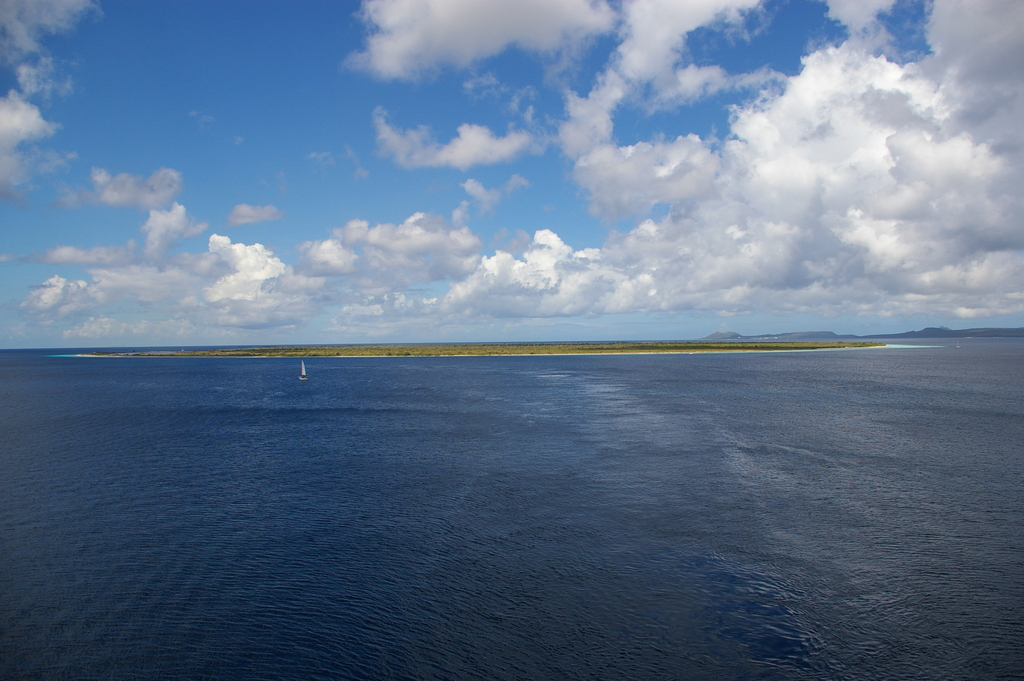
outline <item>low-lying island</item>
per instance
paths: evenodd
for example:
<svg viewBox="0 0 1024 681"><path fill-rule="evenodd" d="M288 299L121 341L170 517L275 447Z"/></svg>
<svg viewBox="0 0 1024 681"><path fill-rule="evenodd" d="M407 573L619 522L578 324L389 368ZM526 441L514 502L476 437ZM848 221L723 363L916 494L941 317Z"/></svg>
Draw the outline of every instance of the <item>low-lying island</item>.
<svg viewBox="0 0 1024 681"><path fill-rule="evenodd" d="M403 357L544 355L733 352L789 351L883 347L884 343L868 342L748 342L650 341L638 342L625 341L621 342L551 342L388 344L287 346L242 347L201 350L116 352L94 352L92 356L233 357L367 357L382 356Z"/></svg>

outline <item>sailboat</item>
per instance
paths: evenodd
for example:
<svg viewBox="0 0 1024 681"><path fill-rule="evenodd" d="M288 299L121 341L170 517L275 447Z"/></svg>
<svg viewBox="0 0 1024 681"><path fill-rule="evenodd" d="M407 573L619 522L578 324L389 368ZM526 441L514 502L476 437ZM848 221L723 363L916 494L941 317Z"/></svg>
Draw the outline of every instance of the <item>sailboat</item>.
<svg viewBox="0 0 1024 681"><path fill-rule="evenodd" d="M299 380L304 381L308 380L305 367L303 360L300 360L300 365L301 369L300 371Z"/></svg>

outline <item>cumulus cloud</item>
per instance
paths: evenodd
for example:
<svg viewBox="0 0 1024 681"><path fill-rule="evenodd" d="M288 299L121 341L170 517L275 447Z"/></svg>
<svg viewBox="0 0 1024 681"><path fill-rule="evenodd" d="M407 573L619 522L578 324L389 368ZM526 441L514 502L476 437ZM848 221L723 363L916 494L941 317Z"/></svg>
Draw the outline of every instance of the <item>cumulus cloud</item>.
<svg viewBox="0 0 1024 681"><path fill-rule="evenodd" d="M380 153L392 157L402 168L441 167L447 166L465 170L471 166L493 164L509 161L529 150L537 150L538 146L528 132L511 130L503 137L496 137L492 131L484 126L465 124L458 127L458 136L444 145L437 144L429 128L422 126L414 130L400 131L387 123L386 112L378 106L373 117Z"/></svg>
<svg viewBox="0 0 1024 681"><path fill-rule="evenodd" d="M150 210L147 220L140 226L140 230L145 236L143 256L150 261L161 261L170 247L181 240L197 236L207 229L208 223L198 222L186 212L185 207L175 202L168 210ZM98 265L128 265L136 260L136 245L134 240L129 240L126 246L99 246L87 249L66 245L58 246L48 250L43 254L28 255L29 260L53 264Z"/></svg>
<svg viewBox="0 0 1024 681"><path fill-rule="evenodd" d="M188 335L200 326L227 328L258 328L299 325L310 318L324 302L317 297L324 284L323 279L295 273L262 244L231 243L230 238L214 234L209 238L207 253L183 254L150 262L123 264L112 262L88 269L91 280L69 280L56 274L32 290L20 305L22 315L44 325L65 318L81 318L98 308L132 300L148 310L158 310L171 315L171 319L124 324L102 314L91 316L66 332L65 337L93 338L132 335ZM80 265L89 252L72 254Z"/></svg>
<svg viewBox="0 0 1024 681"><path fill-rule="evenodd" d="M91 306L94 302L88 290L88 284L83 280L68 280L58 275L54 275L32 290L20 305L21 312L31 317L41 318L45 321L50 321L61 318L73 313Z"/></svg>
<svg viewBox="0 0 1024 681"><path fill-rule="evenodd" d="M654 202L667 203L671 212L661 221L646 220L626 234L613 233L603 248L573 251L552 233L538 232L522 259L499 251L463 281L456 283L438 305L449 311L467 310L473 313L570 315L695 309L733 314L756 309L778 312L909 314L926 313L969 317L1024 312L1024 261L1019 200L1000 192L1011 167L991 146L950 125L958 104L914 64L902 66L848 44L808 55L802 72L788 81L786 89L735 109L731 137L718 152L694 136L621 147L602 141L580 156L573 175L591 194L592 211L609 218L646 210Z"/></svg>
<svg viewBox="0 0 1024 681"><path fill-rule="evenodd" d="M400 224L383 223L371 227L364 221L352 220L334 233L346 244L360 247L363 260L372 271L401 277L413 281L436 281L451 277L462 277L476 266L481 240L465 226L455 227L448 225L442 218L421 213L415 213Z"/></svg>
<svg viewBox="0 0 1024 681"><path fill-rule="evenodd" d="M93 0L5 0L0 6L0 58L8 63L16 61L28 55L39 52L41 48L39 41L45 34L55 34L71 29L83 15L99 10L99 4Z"/></svg>
<svg viewBox="0 0 1024 681"><path fill-rule="evenodd" d="M307 241L298 245L298 249L301 253L304 272L312 276L339 276L355 272L354 266L358 256L354 249L347 246L337 237L320 241Z"/></svg>
<svg viewBox="0 0 1024 681"><path fill-rule="evenodd" d="M569 92L558 140L593 215L612 221L634 216L633 227L611 232L601 248L573 248L553 229L537 229L521 253L508 247L483 256L481 239L464 224L471 200L484 213L526 180L514 175L504 186L490 188L470 177L460 184L467 196L450 220L418 212L399 224L350 221L322 240L302 242L294 269L261 244L232 243L227 237L211 235L206 253L167 253L171 243L201 231L179 206L151 212L143 260L119 260L127 250L54 248L44 261L89 266L90 281L50 277L21 303L24 316L39 321L76 319L80 333L134 333L93 308L129 299L179 318L229 329L298 325L329 305L343 305L335 324L349 332L372 318L372 329L409 328L410 319L426 328L462 320L512 319L694 310L729 315L749 312L982 317L1024 313L1024 209L1019 192L1024 145L1019 126L1024 64L1024 34L1012 29L1021 3L935 0L926 33L934 52L917 62L897 63L872 51L862 37L806 54L800 73L790 78L771 73L736 74L687 61L686 34L699 26L735 24L753 1L676 3L634 0L621 3L620 45L585 96ZM429 129L396 130L379 108L374 116L380 150L404 167L468 167L507 160L539 148L531 134L512 130L503 138L484 127L465 125L448 144L436 143ZM728 132L718 141L689 134L659 135L627 145L615 140L616 111L623 106L678 108L724 88L761 88L758 95L731 107ZM466 63L521 40L499 37L459 58L423 45L417 28L380 29L368 42L363 65L386 77L412 77L421 71L401 61L414 54L425 67ZM889 3L830 3L830 11L852 30L864 32ZM405 3L369 2L364 6L402 11L425 7L428 26L442 6L410 0ZM454 26L467 17L444 18Z"/></svg>
<svg viewBox="0 0 1024 681"><path fill-rule="evenodd" d="M622 19L619 29L621 40L604 71L598 75L589 93L584 98L571 91L565 93L567 119L559 126L559 139L564 153L574 160L603 144L611 142L616 109L626 101L640 104L649 111L674 109L724 91L750 90L779 85L784 77L765 67L750 73L731 74L719 65L700 65L692 63L686 45L687 36L699 27L714 26L719 28L742 25L746 13L759 6L759 0L703 0L682 3L669 0L632 0L622 4Z"/></svg>
<svg viewBox="0 0 1024 681"><path fill-rule="evenodd" d="M70 208L99 203L119 207L133 207L145 210L158 208L168 205L181 191L183 184L181 175L178 171L168 168L160 168L147 178L123 172L113 177L106 169L93 167L90 173L93 190L65 190L65 194L55 203L63 207Z"/></svg>
<svg viewBox="0 0 1024 681"><path fill-rule="evenodd" d="M400 224L384 223L373 226L362 220L353 220L333 231L333 238L322 242L308 242L300 246L304 253L309 273L350 273L358 290L369 295L402 289L411 284L461 278L473 271L479 259L481 240L464 225L449 225L442 217L416 213Z"/></svg>
<svg viewBox="0 0 1024 681"><path fill-rule="evenodd" d="M1024 4L1011 0L989 0L985 2L968 2L961 0L944 0L933 4L927 27L927 35L934 54L922 60L920 66L935 82L940 82L947 97L957 105L951 108L951 124L981 139L988 140L1019 167L1024 160L1024 130L1019 123L1024 113L1024 34L1018 28L1024 20Z"/></svg>
<svg viewBox="0 0 1024 681"><path fill-rule="evenodd" d="M26 143L52 135L59 126L44 120L38 107L24 100L18 92L11 90L6 96L0 99L0 198L12 201L20 200L21 192L16 188L26 181L29 173L34 169L32 155L25 147Z"/></svg>
<svg viewBox="0 0 1024 681"><path fill-rule="evenodd" d="M675 69L682 58L686 35L696 29L714 22L739 22L743 12L759 5L759 0L700 0L689 2L675 2L671 0L632 0L623 4L623 39L617 49L616 71L627 80L639 82L669 82L674 79Z"/></svg>
<svg viewBox="0 0 1024 681"><path fill-rule="evenodd" d="M1002 112L970 116L976 105L959 86L960 68L984 69L948 48L923 64L898 64L848 43L808 54L801 73L733 112L730 138L715 148L695 135L615 146L610 112L624 92L620 75L608 71L588 97L569 101L577 115L562 130L566 147L576 146L574 177L588 192L593 213L611 219L645 212L658 202L670 208L662 220L647 219L626 233L612 233L602 248L574 250L551 230L539 230L520 258L502 250L481 258L475 270L437 298L383 295L366 304L350 306L338 317L339 325L376 316L375 328L387 328L383 320L419 315L439 319L565 316L693 310L732 315L758 310L776 313L933 315L973 318L1024 313L1024 236L1021 203L1014 189L1022 178L1014 144L999 149L978 134L992 129ZM463 188L485 201L496 195L478 183L466 183ZM1012 54L1018 43L995 30L1002 54Z"/></svg>
<svg viewBox="0 0 1024 681"><path fill-rule="evenodd" d="M531 51L554 52L573 46L587 37L610 31L615 21L614 13L603 0L522 0L512 3L501 0L364 0L360 16L371 29L365 51L351 55L346 61L349 66L369 71L378 77L392 79L414 79L443 66L464 67L477 60L496 55L512 44Z"/></svg>
<svg viewBox="0 0 1024 681"><path fill-rule="evenodd" d="M81 195L85 198L112 206L133 207L144 209L152 209L167 205L182 190L182 178L178 171L168 168L160 168L147 178L126 173L111 176L109 172L101 168L92 168L91 179L95 193Z"/></svg>
<svg viewBox="0 0 1024 681"><path fill-rule="evenodd" d="M263 282L285 273L287 267L275 256L261 244L246 245L242 243L232 243L228 237L212 234L209 240L209 250L231 266L232 272L221 277L211 286L204 289L204 296L207 301L216 302L224 299L253 301L261 295Z"/></svg>
<svg viewBox="0 0 1024 681"><path fill-rule="evenodd" d="M251 223L277 220L283 217L284 213L272 205L262 206L254 206L246 204L237 204L231 211L226 222L228 226L234 226Z"/></svg>
<svg viewBox="0 0 1024 681"><path fill-rule="evenodd" d="M572 177L589 192L592 213L611 219L636 214L644 215L657 203L672 204L680 201L712 198L717 191L715 183L721 160L694 134L669 141L659 140L620 147L606 143L595 146L576 160Z"/></svg>
<svg viewBox="0 0 1024 681"><path fill-rule="evenodd" d="M0 3L0 66L14 67L21 93L12 89L0 101L0 199L17 202L23 201L24 189L19 189L35 172L46 172L62 165L65 158L52 151L35 149L29 143L53 134L59 125L44 120L38 108L24 99L36 94L47 98L54 92L65 94L71 91L70 80L57 81L52 58L41 54L40 40L44 35L59 33L69 29L84 15L99 8L95 0L6 0Z"/></svg>
<svg viewBox="0 0 1024 681"><path fill-rule="evenodd" d="M246 328L264 328L270 326L294 326L302 323L320 308L315 295L323 286L323 279L297 275L268 249L261 244L232 243L228 237L212 234L209 240L208 251L228 267L229 271L203 290L203 297L208 307L201 315L219 325Z"/></svg>
<svg viewBox="0 0 1024 681"><path fill-rule="evenodd" d="M551 230L538 230L521 260L504 251L497 251L494 256L481 258L480 266L465 280L454 284L440 304L446 311L472 315L537 317L587 314L595 311L595 297L600 298L604 292L613 290L616 282L622 275L601 266L599 249L573 251Z"/></svg>
<svg viewBox="0 0 1024 681"><path fill-rule="evenodd" d="M196 236L204 231L209 226L206 222L199 223L186 213L184 206L175 202L170 209L164 210L149 210L149 219L142 225L141 230L146 236L144 254L149 258L158 258L164 255L168 248L179 240Z"/></svg>

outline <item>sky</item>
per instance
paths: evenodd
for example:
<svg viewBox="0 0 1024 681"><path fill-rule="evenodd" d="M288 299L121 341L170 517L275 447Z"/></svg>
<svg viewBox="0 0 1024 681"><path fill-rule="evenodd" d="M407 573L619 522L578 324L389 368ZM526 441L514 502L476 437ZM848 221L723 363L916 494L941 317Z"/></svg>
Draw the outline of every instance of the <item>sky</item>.
<svg viewBox="0 0 1024 681"><path fill-rule="evenodd" d="M1018 0L453 0L274 1L2 0L0 7L0 165L0 348L465 341L691 339L726 330L750 334L820 329L865 335L930 327L1024 326L1024 4Z"/></svg>

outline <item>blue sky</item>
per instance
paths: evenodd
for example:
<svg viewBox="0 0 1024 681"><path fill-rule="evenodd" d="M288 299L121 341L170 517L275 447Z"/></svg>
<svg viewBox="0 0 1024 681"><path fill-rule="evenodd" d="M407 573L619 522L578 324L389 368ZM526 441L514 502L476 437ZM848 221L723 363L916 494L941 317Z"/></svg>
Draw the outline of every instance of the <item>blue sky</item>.
<svg viewBox="0 0 1024 681"><path fill-rule="evenodd" d="M1024 326L1021 94L1024 78L1024 4L1003 1L757 0L365 0L360 2L125 2L8 0L0 9L0 187L0 343L3 347L691 338L726 329L749 333L818 329L849 333L901 331L929 326Z"/></svg>

